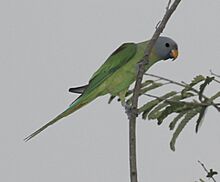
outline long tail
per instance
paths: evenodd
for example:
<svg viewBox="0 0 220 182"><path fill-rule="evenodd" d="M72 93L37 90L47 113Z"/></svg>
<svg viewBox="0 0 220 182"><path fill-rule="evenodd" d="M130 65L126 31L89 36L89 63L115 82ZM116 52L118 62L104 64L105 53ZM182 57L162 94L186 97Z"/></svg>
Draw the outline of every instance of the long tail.
<svg viewBox="0 0 220 182"><path fill-rule="evenodd" d="M75 93L82 94L88 86L89 85L86 85L78 87L69 88L69 92Z"/></svg>
<svg viewBox="0 0 220 182"><path fill-rule="evenodd" d="M61 119L65 117L79 109L83 106L87 104L88 103L90 102L83 102L81 101L81 97L80 97L74 101L69 107L68 109L67 109L56 117L43 126L39 129L37 130L33 133L24 139L24 141L28 141L37 135L44 130L49 126L55 123Z"/></svg>

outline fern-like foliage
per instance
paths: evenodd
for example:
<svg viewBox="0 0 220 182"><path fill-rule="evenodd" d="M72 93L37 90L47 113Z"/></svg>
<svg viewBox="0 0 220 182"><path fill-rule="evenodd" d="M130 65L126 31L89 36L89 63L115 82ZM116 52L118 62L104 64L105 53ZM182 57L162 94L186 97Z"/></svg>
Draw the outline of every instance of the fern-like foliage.
<svg viewBox="0 0 220 182"><path fill-rule="evenodd" d="M161 125L165 119L166 119L171 115L177 115L171 121L169 126L170 130L174 130L172 138L170 142L170 147L174 152L175 148L175 144L178 137L184 128L192 119L196 117L195 131L198 132L200 126L207 110L208 106L214 106L220 112L219 104L214 103L215 100L220 97L220 92L218 92L209 98L204 95L204 91L211 82L215 81L215 77L208 77L210 76L205 77L201 75L197 75L189 84L183 82L181 83L166 79L161 78L161 80L165 80L170 83L175 84L181 86L181 89L178 91L171 91L161 96L154 96L154 99L139 108L139 112L142 116L143 119L153 120L157 120L157 125ZM152 95L147 94L151 97Z"/></svg>
<svg viewBox="0 0 220 182"><path fill-rule="evenodd" d="M154 75L148 73L148 76L151 76L151 79L144 81L141 88L140 96L145 95L152 98L154 98L138 108L138 114L142 116L143 119L156 120L158 125L160 125L171 115L175 115L173 119L170 121L169 128L174 133L170 142L170 147L174 152L175 148L176 140L187 124L188 123L195 118L195 131L198 132L208 108L208 107L212 106L220 112L220 104L215 102L220 96L220 91L212 96L208 97L204 95L205 90L207 89L209 84L215 82L219 84L220 82L213 77L199 75L192 79L190 83L181 82L177 82L169 79ZM180 86L180 90L173 90L172 86L170 91L160 96L150 95L149 92L160 88L166 85L176 85ZM129 90L126 95L127 99L127 104L130 104L131 102L133 90ZM111 102L115 97L110 97ZM152 77L158 79L153 81Z"/></svg>

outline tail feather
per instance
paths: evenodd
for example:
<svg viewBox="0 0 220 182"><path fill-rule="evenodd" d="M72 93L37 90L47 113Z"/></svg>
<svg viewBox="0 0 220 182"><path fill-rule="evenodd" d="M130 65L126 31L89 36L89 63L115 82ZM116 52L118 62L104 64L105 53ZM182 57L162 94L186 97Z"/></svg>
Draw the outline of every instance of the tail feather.
<svg viewBox="0 0 220 182"><path fill-rule="evenodd" d="M83 86L71 88L69 88L69 92L81 94L85 91L84 90L89 86L87 85L85 85Z"/></svg>
<svg viewBox="0 0 220 182"><path fill-rule="evenodd" d="M37 135L44 130L49 126L55 123L61 119L76 111L77 110L88 103L89 102L83 102L85 103L80 102L80 99L77 99L70 107L56 117L40 128L30 135L23 140L27 142L28 141Z"/></svg>

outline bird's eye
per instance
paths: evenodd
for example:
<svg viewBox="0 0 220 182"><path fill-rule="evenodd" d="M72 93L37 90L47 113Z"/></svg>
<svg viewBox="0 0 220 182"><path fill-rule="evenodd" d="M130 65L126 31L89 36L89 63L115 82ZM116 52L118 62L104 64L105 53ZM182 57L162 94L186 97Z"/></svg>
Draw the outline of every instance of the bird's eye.
<svg viewBox="0 0 220 182"><path fill-rule="evenodd" d="M170 47L170 44L168 43L165 44L166 47Z"/></svg>

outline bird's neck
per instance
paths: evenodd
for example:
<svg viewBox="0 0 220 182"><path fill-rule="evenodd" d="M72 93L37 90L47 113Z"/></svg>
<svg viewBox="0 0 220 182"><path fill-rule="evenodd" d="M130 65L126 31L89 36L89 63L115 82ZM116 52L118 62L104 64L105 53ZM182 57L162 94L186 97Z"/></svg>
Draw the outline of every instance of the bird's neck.
<svg viewBox="0 0 220 182"><path fill-rule="evenodd" d="M160 60L156 53L155 54L155 49L153 48L149 57L148 60L149 61L147 65L146 63L146 69L147 69L157 62L160 61ZM146 53L146 51L149 41L145 41L145 42L140 43L140 48L143 53L144 56Z"/></svg>

